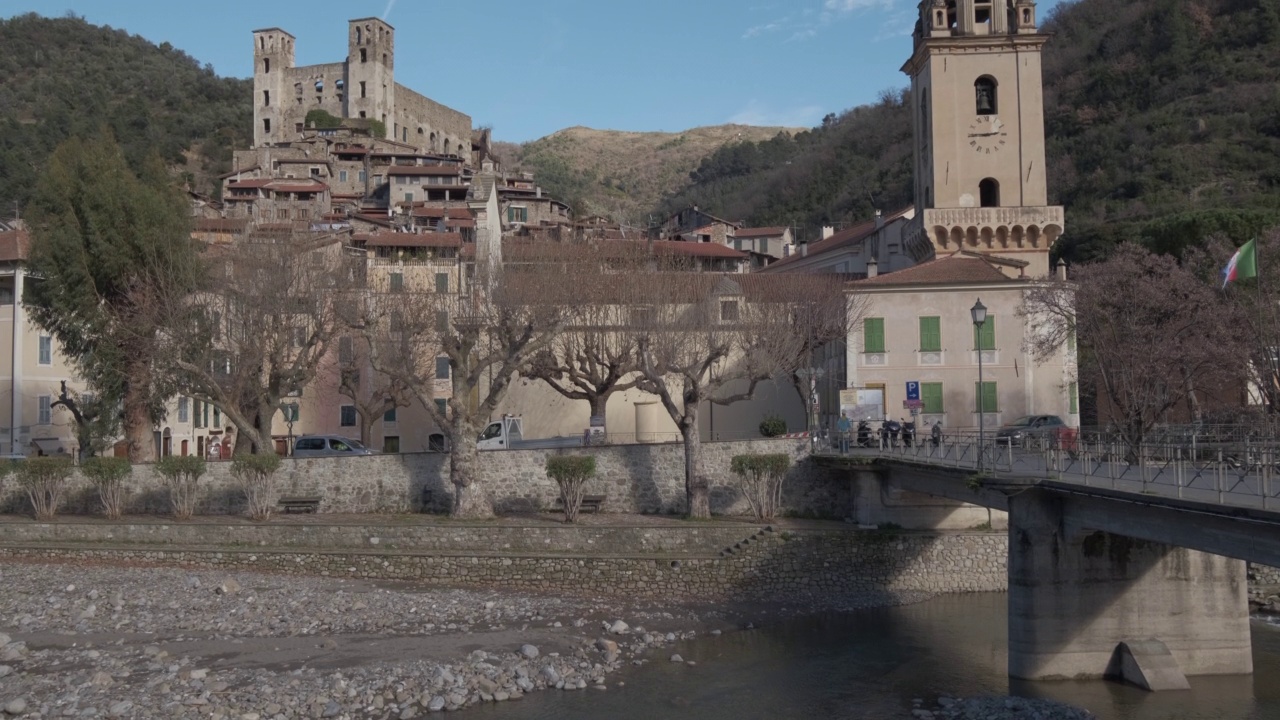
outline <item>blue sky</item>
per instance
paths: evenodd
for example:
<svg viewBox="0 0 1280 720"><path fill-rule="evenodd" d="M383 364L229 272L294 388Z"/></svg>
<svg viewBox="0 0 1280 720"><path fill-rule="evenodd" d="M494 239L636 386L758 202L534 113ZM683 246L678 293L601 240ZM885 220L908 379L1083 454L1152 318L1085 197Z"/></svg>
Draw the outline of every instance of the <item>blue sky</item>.
<svg viewBox="0 0 1280 720"><path fill-rule="evenodd" d="M638 131L671 131L730 122L758 125L814 126L827 114L874 101L881 89L905 87L906 79L898 70L912 49L909 35L916 16L916 0L547 0L543 2L493 0L227 0L206 4L157 0L0 0L0 18L33 11L56 17L70 11L94 23L126 30L158 43L167 41L226 76L247 77L252 73L251 30L276 25L295 35L298 64L342 61L345 55L347 19L372 16L385 17L397 29L396 81L472 116L474 125L492 125L496 140L528 141L571 126ZM1060 0L1039 0L1041 19Z"/></svg>

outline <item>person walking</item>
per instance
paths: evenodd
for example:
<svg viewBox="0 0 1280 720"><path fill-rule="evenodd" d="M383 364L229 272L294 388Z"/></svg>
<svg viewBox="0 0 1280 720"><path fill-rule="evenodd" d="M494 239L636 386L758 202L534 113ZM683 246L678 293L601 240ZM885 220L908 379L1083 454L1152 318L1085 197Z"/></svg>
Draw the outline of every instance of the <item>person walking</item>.
<svg viewBox="0 0 1280 720"><path fill-rule="evenodd" d="M837 422L837 429L840 451L841 454L847 454L850 442L850 436L852 429L852 422L847 416L847 411L842 411L840 419Z"/></svg>
<svg viewBox="0 0 1280 720"><path fill-rule="evenodd" d="M932 441L933 448L938 448L940 446L942 438L942 433L940 421L936 421L931 431Z"/></svg>

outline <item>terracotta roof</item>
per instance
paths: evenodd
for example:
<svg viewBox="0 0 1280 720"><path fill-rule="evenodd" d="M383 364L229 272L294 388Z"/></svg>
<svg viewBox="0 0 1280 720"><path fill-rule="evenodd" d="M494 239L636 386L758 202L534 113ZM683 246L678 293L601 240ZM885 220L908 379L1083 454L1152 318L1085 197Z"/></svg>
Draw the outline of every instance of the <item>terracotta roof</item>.
<svg viewBox="0 0 1280 720"><path fill-rule="evenodd" d="M414 207L411 213L412 217L419 217L438 218L447 217L457 219L469 219L473 217L469 208L452 208L428 207Z"/></svg>
<svg viewBox="0 0 1280 720"><path fill-rule="evenodd" d="M246 168L242 168L223 174L218 177L221 179L225 179L242 173L246 173L256 171L260 169L260 165L254 165Z"/></svg>
<svg viewBox="0 0 1280 720"><path fill-rule="evenodd" d="M459 176L461 172L461 167L437 166L393 166L389 169L388 174L394 176Z"/></svg>
<svg viewBox="0 0 1280 720"><path fill-rule="evenodd" d="M708 243L677 241L653 241L654 252L660 252L706 258L721 258L745 260L749 258L747 254L718 243Z"/></svg>
<svg viewBox="0 0 1280 720"><path fill-rule="evenodd" d="M0 261L7 262L24 261L29 258L31 240L26 230L0 231Z"/></svg>
<svg viewBox="0 0 1280 720"><path fill-rule="evenodd" d="M851 284L859 287L868 286L970 284L1001 282L1018 282L1004 275L996 266L997 263L987 257L961 251L895 272L878 275L873 278L855 281Z"/></svg>
<svg viewBox="0 0 1280 720"><path fill-rule="evenodd" d="M350 146L332 151L337 155L364 155L370 152L369 148L361 146Z"/></svg>
<svg viewBox="0 0 1280 720"><path fill-rule="evenodd" d="M193 229L198 232L241 233L247 229L249 222L247 218L203 218L195 221Z"/></svg>
<svg viewBox="0 0 1280 720"><path fill-rule="evenodd" d="M280 192L296 193L309 192L323 192L328 190L328 186L324 183L313 180L301 182L286 180L277 180L268 185L267 188L273 191Z"/></svg>
<svg viewBox="0 0 1280 720"><path fill-rule="evenodd" d="M461 247L462 243L460 234L454 233L410 233L381 232L372 234L357 234L352 236L352 241L358 244L362 243L368 247L422 247L455 248Z"/></svg>
<svg viewBox="0 0 1280 720"><path fill-rule="evenodd" d="M812 258L822 253L829 252L857 244L875 233L877 229L875 220L870 220L845 229L817 242L808 244L807 256L800 255L798 249L790 256L779 260L769 265L767 270L772 271L776 268L789 265L805 258ZM907 207L882 218L884 226L903 218L913 207Z"/></svg>
<svg viewBox="0 0 1280 720"><path fill-rule="evenodd" d="M789 229L785 227L764 227L762 228L742 228L734 231L733 236L738 238L759 237L766 237L781 236Z"/></svg>
<svg viewBox="0 0 1280 720"><path fill-rule="evenodd" d="M253 179L234 181L228 184L228 189L250 189L263 188L275 181L270 178L257 178Z"/></svg>

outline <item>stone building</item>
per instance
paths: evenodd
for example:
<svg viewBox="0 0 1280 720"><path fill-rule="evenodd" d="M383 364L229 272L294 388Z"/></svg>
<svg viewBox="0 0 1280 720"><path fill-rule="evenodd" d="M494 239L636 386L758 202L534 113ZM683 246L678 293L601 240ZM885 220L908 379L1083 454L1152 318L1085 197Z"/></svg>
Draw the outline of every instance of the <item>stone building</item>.
<svg viewBox="0 0 1280 720"><path fill-rule="evenodd" d="M347 57L340 62L299 67L295 65L295 37L280 28L268 28L254 31L254 146L259 147L297 140L303 135L307 113L320 109L341 120L365 121L366 127L377 127L368 121L381 123L379 138L399 142L423 154L451 155L470 162L473 145L471 117L434 101L395 82L395 29L377 17L349 20Z"/></svg>

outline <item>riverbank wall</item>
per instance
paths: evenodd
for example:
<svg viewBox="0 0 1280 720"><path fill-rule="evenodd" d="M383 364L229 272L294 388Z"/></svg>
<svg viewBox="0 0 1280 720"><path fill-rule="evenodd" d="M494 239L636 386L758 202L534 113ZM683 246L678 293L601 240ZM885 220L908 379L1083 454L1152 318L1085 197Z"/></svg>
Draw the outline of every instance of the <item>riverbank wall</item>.
<svg viewBox="0 0 1280 720"><path fill-rule="evenodd" d="M609 513L680 514L685 512L685 462L682 444L639 444L553 450L486 451L479 454L478 483L489 492L497 513L536 511L552 507L559 489L545 474L547 457L558 454L590 454L596 458L597 475L586 484L586 494L606 496L602 510ZM370 513L447 512L452 502L448 455L439 453L413 453L334 458L285 459L275 477L280 496L319 496L321 513ZM809 458L806 439L762 439L702 444L702 466L709 483L712 511L721 515L745 515L751 512L730 469L731 458L743 454L786 454L792 465L784 482L783 507L788 515L842 519L852 512L851 485L847 476L821 468ZM197 513L208 515L244 513L244 497L227 461L211 462L202 481ZM152 465L137 465L126 482L128 514L163 514L171 511L165 484ZM77 473L71 479L62 512L77 514L100 512L96 489ZM24 493L11 478L0 482L0 513L23 513L30 506Z"/></svg>

